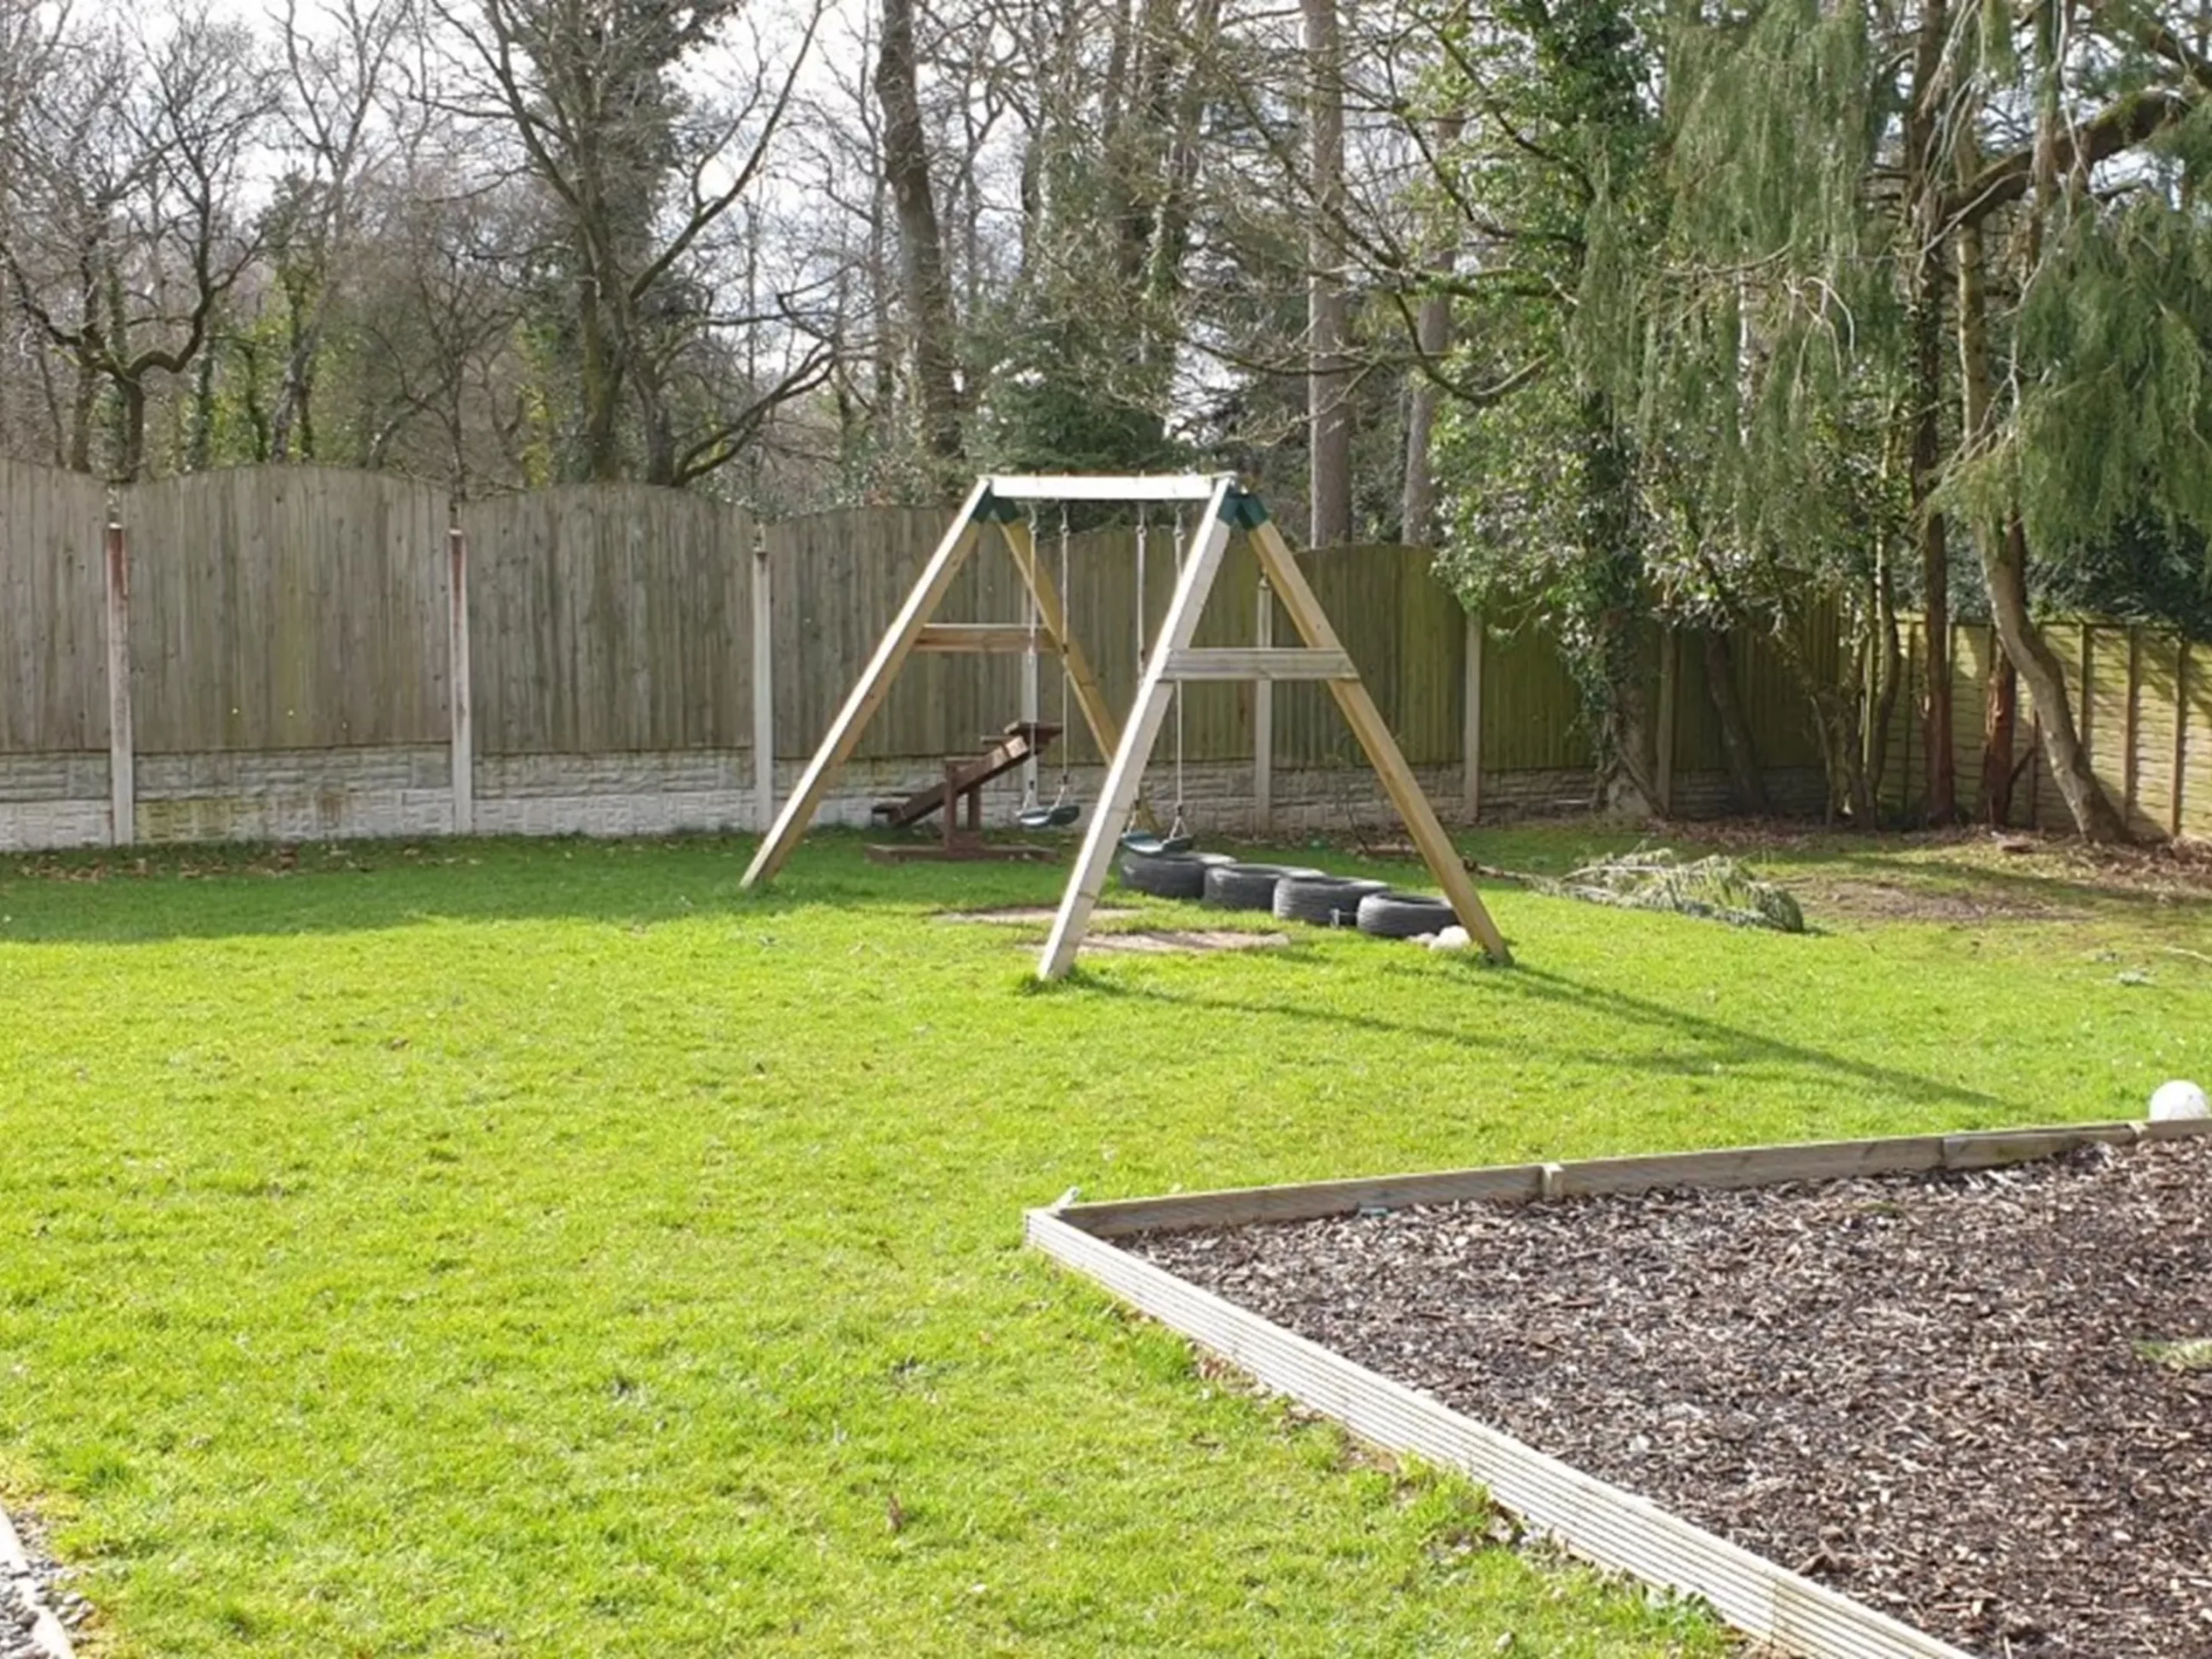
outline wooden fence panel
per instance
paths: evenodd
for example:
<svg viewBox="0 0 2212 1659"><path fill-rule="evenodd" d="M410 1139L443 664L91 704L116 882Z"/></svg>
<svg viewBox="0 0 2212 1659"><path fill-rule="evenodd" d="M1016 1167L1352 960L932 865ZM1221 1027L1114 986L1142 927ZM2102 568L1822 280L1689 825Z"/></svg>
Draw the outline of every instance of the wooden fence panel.
<svg viewBox="0 0 2212 1659"><path fill-rule="evenodd" d="M1300 556L1309 579L1408 760L1415 766L1455 764L1461 756L1465 671L1465 615L1455 594L1433 575L1433 555L1427 550L1386 544L1324 550ZM1365 760L1325 685L1290 683L1276 690L1277 759L1287 766L1365 766ZM1293 636L1278 607L1274 634L1278 643L1292 643Z"/></svg>
<svg viewBox="0 0 2212 1659"><path fill-rule="evenodd" d="M941 509L852 509L811 515L769 526L766 532L774 602L776 729L779 758L804 759L818 745L934 548L950 527L951 514ZM860 745L860 756L938 756L973 749L981 733L998 730L1020 713L1020 665L1018 658L918 653L911 658ZM1011 562L995 534L988 530L938 613L941 620L1010 621L1020 614Z"/></svg>
<svg viewBox="0 0 2212 1659"><path fill-rule="evenodd" d="M433 744L449 737L447 505L435 489L391 476L308 467L271 467L187 475L131 487L122 505L131 550L133 676L138 750L149 753Z"/></svg>
<svg viewBox="0 0 2212 1659"><path fill-rule="evenodd" d="M1581 724L1581 696L1549 632L1532 622L1505 634L1492 633L1484 655L1482 761L1486 772L1589 770L1594 755Z"/></svg>
<svg viewBox="0 0 2212 1659"><path fill-rule="evenodd" d="M2089 747L2091 766L2112 804L2125 814L2132 786L2129 737L2131 716L2129 631L2124 627L2084 625L2082 629L2086 677L2081 681L2083 738Z"/></svg>
<svg viewBox="0 0 2212 1659"><path fill-rule="evenodd" d="M641 485L572 486L465 505L458 518L469 547L469 594L476 747L481 754L653 753L698 749L745 750L751 747L751 596L753 529L749 514L697 495Z"/></svg>
<svg viewBox="0 0 2212 1659"><path fill-rule="evenodd" d="M104 749L109 739L104 531L108 512L105 487L96 480L54 469L0 460L0 753L71 753Z"/></svg>
<svg viewBox="0 0 2212 1659"><path fill-rule="evenodd" d="M2137 630L2133 641L2136 672L2134 765L2133 769L2131 825L2138 834L2156 836L2170 833L2175 819L2178 779L2175 762L2180 725L2181 696L2177 673L2181 653L2179 641Z"/></svg>

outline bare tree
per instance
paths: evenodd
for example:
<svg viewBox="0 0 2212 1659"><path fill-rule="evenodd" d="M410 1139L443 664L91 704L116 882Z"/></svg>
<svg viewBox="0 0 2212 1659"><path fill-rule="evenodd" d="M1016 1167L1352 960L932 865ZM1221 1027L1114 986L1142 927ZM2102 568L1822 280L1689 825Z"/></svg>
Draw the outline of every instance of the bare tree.
<svg viewBox="0 0 2212 1659"><path fill-rule="evenodd" d="M240 210L244 168L251 141L272 109L272 84L251 29L195 10L146 20L151 38L107 26L73 32L56 45L54 67L18 120L5 173L9 194L0 204L0 252L18 302L48 341L113 399L112 472L132 480L145 471L149 399L158 378L187 374L208 345L219 307L256 255L257 238ZM81 391L67 459L82 470L92 469L90 399Z"/></svg>
<svg viewBox="0 0 2212 1659"><path fill-rule="evenodd" d="M488 98L461 105L470 115L501 119L512 131L529 174L548 194L560 232L552 264L569 286L563 321L571 331L578 429L565 471L576 477L612 480L638 472L652 481L678 484L723 465L772 408L817 385L828 372L828 353L803 327L796 296L779 295L766 313L721 314L708 302L698 269L731 212L760 183L820 20L817 7L781 69L768 64L752 39L753 65L728 101L711 104L686 95L677 71L709 45L724 45L740 0L713 0L672 9L640 0L483 0L471 10L442 3L439 14L468 46ZM762 385L722 385L696 432L668 383L668 369L703 334L781 326L791 353Z"/></svg>
<svg viewBox="0 0 2212 1659"><path fill-rule="evenodd" d="M281 386L270 419L270 449L275 461L315 455L314 393L329 319L350 283L359 222L359 196L364 175L377 164L379 141L389 142L387 79L407 35L410 0L331 0L314 19L303 17L297 0L286 0L280 26L285 83L283 151L290 165L266 219L276 286L284 308L284 357Z"/></svg>

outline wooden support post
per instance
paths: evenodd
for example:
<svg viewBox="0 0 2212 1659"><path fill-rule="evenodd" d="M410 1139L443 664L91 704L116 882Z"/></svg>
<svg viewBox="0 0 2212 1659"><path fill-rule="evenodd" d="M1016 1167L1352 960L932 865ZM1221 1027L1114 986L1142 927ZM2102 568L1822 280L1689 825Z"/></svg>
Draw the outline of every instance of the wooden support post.
<svg viewBox="0 0 2212 1659"><path fill-rule="evenodd" d="M1253 787L1255 830L1264 835L1273 824L1274 683L1262 678L1253 688ZM1274 601L1271 585L1262 577L1258 583L1254 637L1255 647L1263 651L1273 646Z"/></svg>
<svg viewBox="0 0 2212 1659"><path fill-rule="evenodd" d="M2172 755L2169 837L2179 838L2184 825L2184 799L2187 779L2188 737L2190 708L2189 688L2191 658L2190 643L2185 639L2178 642L2175 684L2176 715Z"/></svg>
<svg viewBox="0 0 2212 1659"><path fill-rule="evenodd" d="M135 841L135 752L130 661L128 550L124 528L111 519L105 531L106 658L109 698L111 781L111 844L126 846Z"/></svg>
<svg viewBox="0 0 2212 1659"><path fill-rule="evenodd" d="M773 658L773 590L771 559L766 537L756 529L751 573L751 674L753 815L755 830L765 835L773 823L775 813L775 772L776 753Z"/></svg>
<svg viewBox="0 0 2212 1659"><path fill-rule="evenodd" d="M1355 679L1329 681L1331 690L1429 868L1469 932L1499 965L1510 965L1511 957L1504 940L1476 893L1461 861L1362 681ZM1294 628L1308 648L1341 652L1344 646L1274 523L1263 520L1249 534L1262 571L1277 591Z"/></svg>
<svg viewBox="0 0 2212 1659"><path fill-rule="evenodd" d="M468 601L469 587L467 546L465 531L455 523L448 530L450 780L451 830L456 836L474 834L474 790L473 694Z"/></svg>
<svg viewBox="0 0 2212 1659"><path fill-rule="evenodd" d="M2123 823L2132 825L2136 814L2138 791L2137 784L2139 713L2141 639L2139 628L2131 625L2127 631L2127 652L2123 738L2121 799L2120 804Z"/></svg>
<svg viewBox="0 0 2212 1659"><path fill-rule="evenodd" d="M1675 735L1679 662L1678 639L1672 626L1660 625L1657 705L1655 720L1655 785L1658 798L1653 804L1662 818L1672 818L1674 812Z"/></svg>
<svg viewBox="0 0 2212 1659"><path fill-rule="evenodd" d="M1064 976L1072 965L1103 888L1110 861L1135 804L1145 766L1165 717L1170 696L1165 669L1171 655L1189 646L1227 544L1230 527L1224 513L1233 480L1218 480L1200 520L1202 527L1182 570L1161 629L1143 670L1129 723L1114 748L1101 798L1091 813L1083 844L1039 962L1039 977L1048 981Z"/></svg>
<svg viewBox="0 0 2212 1659"><path fill-rule="evenodd" d="M2084 760L2089 763L2094 770L2094 632L2092 625L2085 621L2079 626L2082 663L2079 714L2079 738Z"/></svg>
<svg viewBox="0 0 2212 1659"><path fill-rule="evenodd" d="M1465 623L1465 676L1462 744L1463 753L1462 810L1466 823L1478 823L1482 803L1483 685L1486 629L1482 615L1469 612Z"/></svg>
<svg viewBox="0 0 2212 1659"><path fill-rule="evenodd" d="M775 875L810 822L832 776L849 757L908 655L916 635L933 614L976 542L980 529L976 515L988 492L988 482L980 479L971 490L831 726L741 880L741 887L750 887Z"/></svg>

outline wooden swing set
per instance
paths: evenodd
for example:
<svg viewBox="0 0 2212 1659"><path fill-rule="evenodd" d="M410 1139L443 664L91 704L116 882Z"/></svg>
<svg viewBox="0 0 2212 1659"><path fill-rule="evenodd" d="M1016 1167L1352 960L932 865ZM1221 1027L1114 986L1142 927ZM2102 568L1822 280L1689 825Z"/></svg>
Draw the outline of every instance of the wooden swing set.
<svg viewBox="0 0 2212 1659"><path fill-rule="evenodd" d="M1511 960L1504 942L1290 549L1259 499L1228 475L987 476L978 480L902 605L741 880L747 888L774 877L811 822L831 779L849 758L911 652L1035 652L1041 642L1061 659L1064 704L1071 698L1109 765L1102 798L1092 814L1039 965L1040 979L1059 979L1071 967L1138 800L1141 781L1172 702L1183 681L1318 681L1326 684L1425 861L1461 923L1497 963ZM1126 730L1119 726L1063 607L1067 539L1063 534L1061 581L1057 584L1039 555L1025 507L1041 501L1204 505L1160 631L1142 659L1141 679ZM1300 646L1193 647L1192 640L1233 532L1242 531L1302 643ZM1030 598L1029 626L933 620L951 583L988 529L998 532ZM898 805L913 819L941 809L950 836L957 810L964 802L971 833L979 825L981 779L969 779L976 761L948 762L945 780ZM995 742L998 775L1029 760L1060 728L1019 721ZM1065 766L1058 799L1046 808L1028 791L1021 818L1029 828L1073 822ZM1166 836L1128 838L1154 850L1183 842L1179 779L1176 822Z"/></svg>

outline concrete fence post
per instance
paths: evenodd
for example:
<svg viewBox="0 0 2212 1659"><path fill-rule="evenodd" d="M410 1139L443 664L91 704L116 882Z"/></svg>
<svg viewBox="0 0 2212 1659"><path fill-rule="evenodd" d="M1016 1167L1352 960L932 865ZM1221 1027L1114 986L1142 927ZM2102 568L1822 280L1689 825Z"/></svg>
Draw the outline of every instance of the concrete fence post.
<svg viewBox="0 0 2212 1659"><path fill-rule="evenodd" d="M463 529L455 522L448 531L449 589L448 601L451 809L453 834L462 836L474 834L474 766L473 701L467 541Z"/></svg>
<svg viewBox="0 0 2212 1659"><path fill-rule="evenodd" d="M111 517L105 531L106 654L110 726L111 843L118 847L131 844L135 838L135 750L130 665L129 567L126 533L118 517Z"/></svg>
<svg viewBox="0 0 2212 1659"><path fill-rule="evenodd" d="M754 829L766 835L776 819L772 587L769 551L765 534L755 530L751 589L752 647L751 652Z"/></svg>

